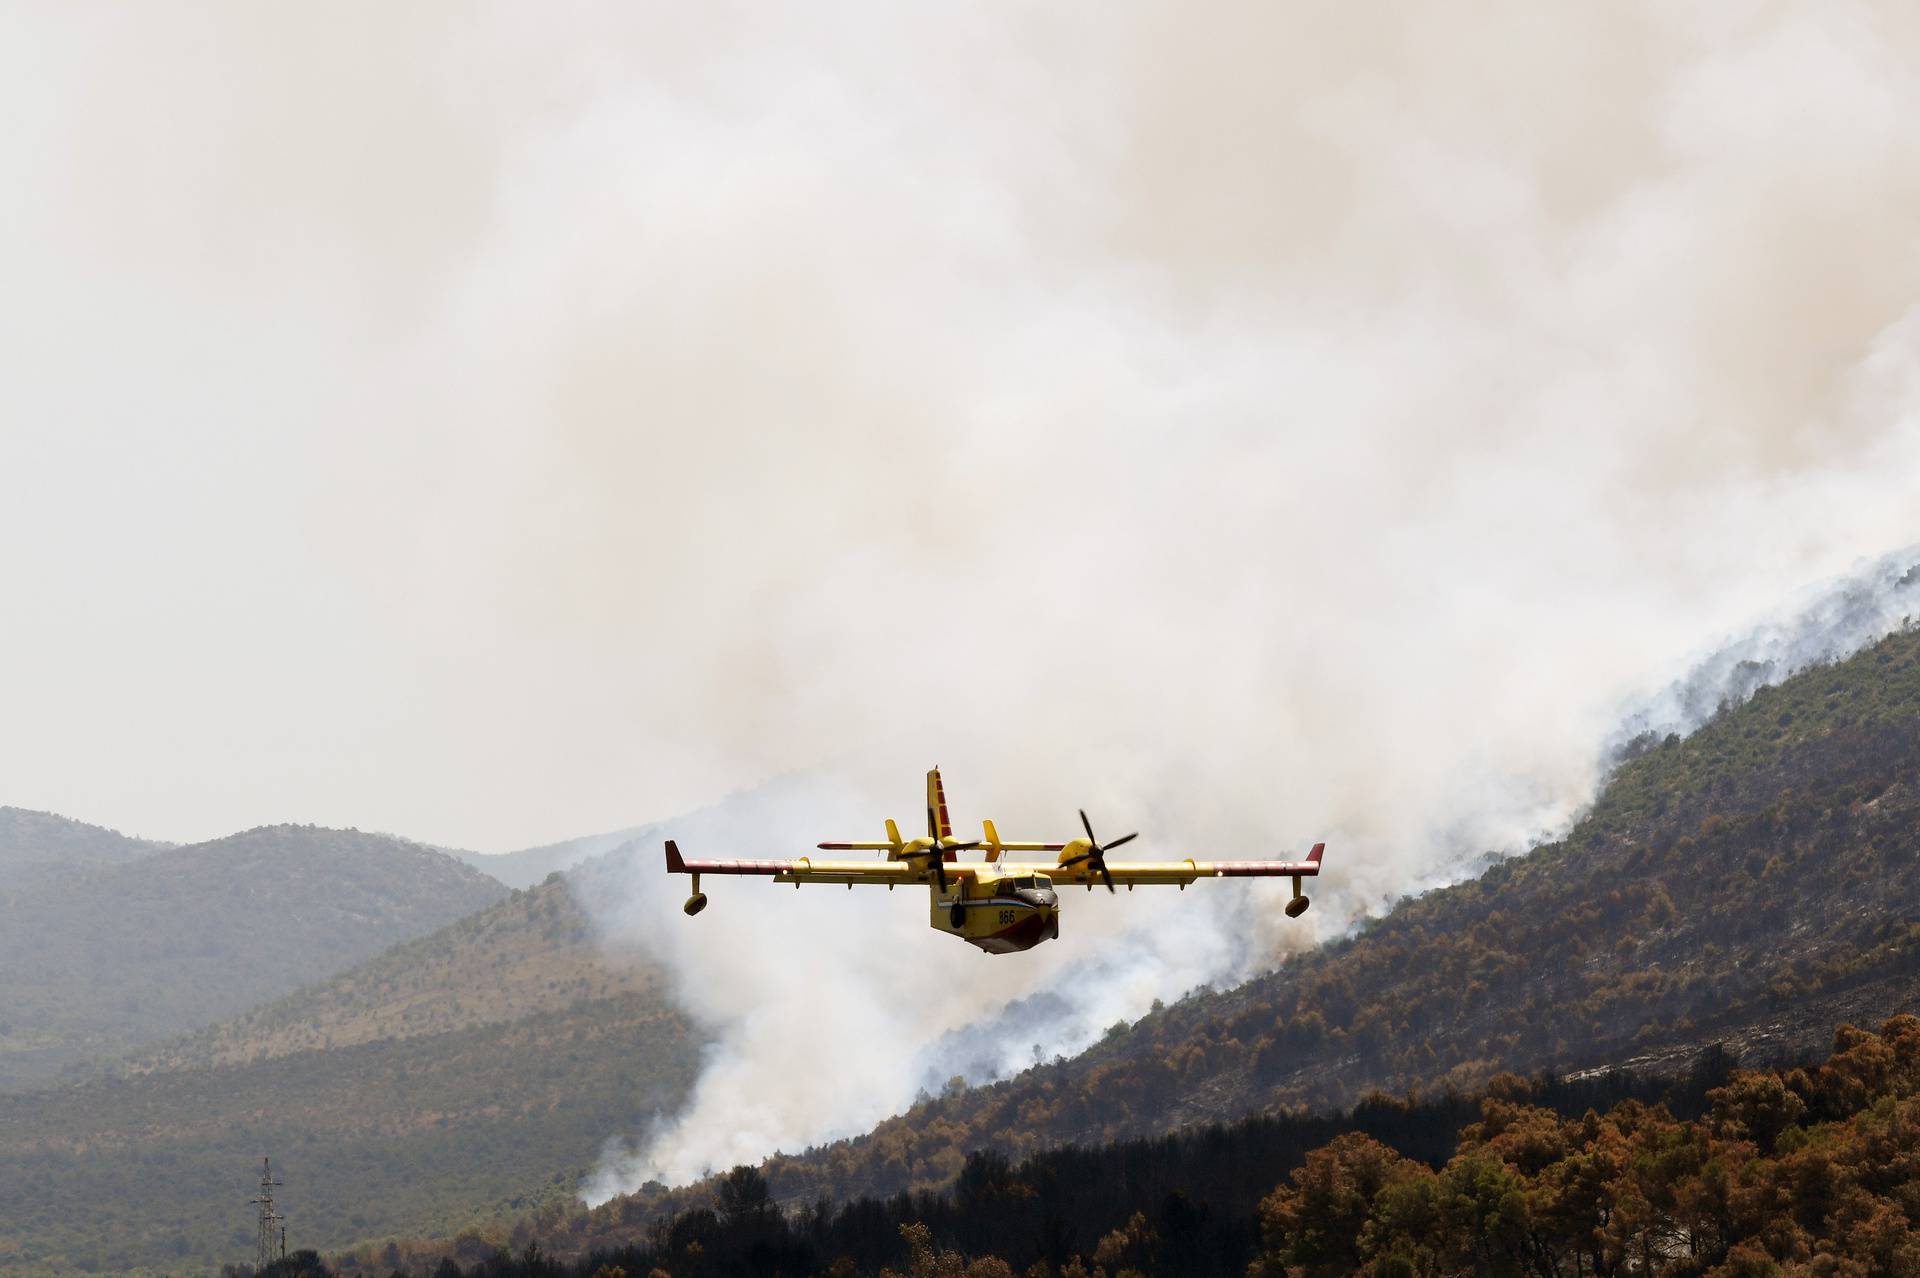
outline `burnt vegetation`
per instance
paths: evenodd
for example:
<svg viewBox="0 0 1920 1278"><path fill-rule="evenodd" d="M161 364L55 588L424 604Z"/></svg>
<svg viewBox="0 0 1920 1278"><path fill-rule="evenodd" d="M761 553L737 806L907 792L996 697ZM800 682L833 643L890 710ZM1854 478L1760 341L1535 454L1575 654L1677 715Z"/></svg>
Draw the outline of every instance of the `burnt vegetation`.
<svg viewBox="0 0 1920 1278"><path fill-rule="evenodd" d="M677 1213L616 1244L597 1245L558 1230L490 1251L387 1251L393 1270L442 1278L718 1278L730 1275L880 1275L884 1278L1078 1278L1245 1273L1251 1278L1333 1278L1337 1275L1700 1275L1709 1276L1920 1273L1920 1239L1910 1224L1920 1205L1920 1018L1898 1017L1874 1033L1843 1026L1828 1060L1818 1067L1733 1072L1724 1053L1708 1052L1676 1081L1615 1072L1574 1081L1500 1076L1480 1095L1405 1100L1375 1096L1339 1117L1265 1116L1154 1139L1051 1151L1014 1164L990 1151L970 1156L952 1189L780 1211L761 1172L744 1166L718 1179L711 1204Z"/></svg>

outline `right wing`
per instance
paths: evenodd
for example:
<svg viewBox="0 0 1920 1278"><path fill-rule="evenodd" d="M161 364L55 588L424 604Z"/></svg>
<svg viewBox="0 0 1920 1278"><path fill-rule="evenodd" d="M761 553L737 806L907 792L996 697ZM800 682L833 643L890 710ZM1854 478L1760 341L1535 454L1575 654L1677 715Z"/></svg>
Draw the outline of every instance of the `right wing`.
<svg viewBox="0 0 1920 1278"><path fill-rule="evenodd" d="M669 873L760 876L782 883L863 884L909 884L926 882L929 874L927 866L909 861L859 862L820 861L807 857L786 860L691 860L683 859L673 839L666 842L666 865ZM948 878L965 878L972 873L971 867L949 864L943 867Z"/></svg>

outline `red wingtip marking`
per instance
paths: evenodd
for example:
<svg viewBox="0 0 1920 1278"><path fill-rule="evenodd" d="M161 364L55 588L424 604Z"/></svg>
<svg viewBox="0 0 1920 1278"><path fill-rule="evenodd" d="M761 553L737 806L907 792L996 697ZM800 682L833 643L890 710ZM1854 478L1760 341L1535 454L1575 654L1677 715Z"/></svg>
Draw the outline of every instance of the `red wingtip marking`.
<svg viewBox="0 0 1920 1278"><path fill-rule="evenodd" d="M1307 860L1316 864L1320 862L1326 846L1324 842L1314 844L1308 855Z"/></svg>
<svg viewBox="0 0 1920 1278"><path fill-rule="evenodd" d="M687 867L674 840L666 840L665 845L665 850L667 869L669 873L687 873Z"/></svg>

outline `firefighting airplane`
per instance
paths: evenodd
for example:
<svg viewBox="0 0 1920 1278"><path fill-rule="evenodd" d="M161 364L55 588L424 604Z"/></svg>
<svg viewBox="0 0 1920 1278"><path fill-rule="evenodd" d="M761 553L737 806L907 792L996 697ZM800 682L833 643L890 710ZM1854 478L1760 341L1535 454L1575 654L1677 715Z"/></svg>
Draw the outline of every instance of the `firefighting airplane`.
<svg viewBox="0 0 1920 1278"><path fill-rule="evenodd" d="M825 851L885 851L885 862L827 861L803 857L792 860L686 860L672 839L665 843L667 871L692 875L691 895L682 908L691 917L708 905L700 886L700 875L766 875L781 883L916 885L930 886L930 926L994 954L1021 952L1058 936L1060 903L1054 885L1103 883L1111 893L1118 885L1185 885L1206 877L1291 877L1294 893L1284 912L1298 918L1309 906L1300 881L1319 872L1325 843L1315 843L1304 860L1134 862L1110 864L1105 854L1137 837L1131 833L1103 844L1096 839L1083 809L1079 815L1086 836L1059 843L1001 841L992 820L983 821L983 840L955 842L938 767L927 774L927 837L905 841L893 819L886 820L886 842L822 842L816 846ZM1055 862L1013 862L1002 859L1007 852L1057 852ZM982 862L960 862L956 854L985 847Z"/></svg>

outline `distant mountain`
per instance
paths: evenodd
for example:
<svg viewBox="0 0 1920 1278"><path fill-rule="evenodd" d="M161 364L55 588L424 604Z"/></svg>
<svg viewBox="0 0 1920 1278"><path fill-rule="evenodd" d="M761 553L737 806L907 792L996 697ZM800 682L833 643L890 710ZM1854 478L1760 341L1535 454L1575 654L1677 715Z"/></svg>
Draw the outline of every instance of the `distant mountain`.
<svg viewBox="0 0 1920 1278"><path fill-rule="evenodd" d="M1017 1157L1048 1147L1139 1137L1260 1112L1350 1104L1370 1091L1478 1087L1498 1071L1584 1071L1614 1065L1676 1069L1706 1047L1722 1043L1749 1064L1818 1056L1840 1023L1873 1024L1920 1006L1920 631L1902 630L1841 663L1819 665L1725 707L1693 735L1645 742L1618 769L1591 811L1565 838L1495 866L1479 879L1406 901L1382 918L1235 990L1198 993L1113 1033L1082 1056L930 1100L864 1136L766 1165L779 1196L793 1200L935 1187L950 1181L971 1149L993 1148ZM665 1197L616 1200L604 1210L643 1219Z"/></svg>
<svg viewBox="0 0 1920 1278"><path fill-rule="evenodd" d="M791 830L796 812L814 813L835 779L817 774L785 773L729 795L716 802L661 822L648 823L605 833L588 835L507 853L493 854L445 849L451 854L513 888L524 888L542 882L552 873L571 871L631 843L651 848L656 854L663 840L670 836L709 842L715 835L748 826L766 830L770 837L781 830Z"/></svg>
<svg viewBox="0 0 1920 1278"><path fill-rule="evenodd" d="M613 850L637 838L653 841L660 825L644 825L606 833L585 836L505 853L484 853L448 849L450 854L512 888L523 889L542 882L552 873L569 871L584 862Z"/></svg>
<svg viewBox="0 0 1920 1278"><path fill-rule="evenodd" d="M640 994L657 1001L667 998L659 970L636 956L612 956L603 948L575 899L573 883L561 879L519 892L426 936L399 944L324 983L303 989L194 1034L162 1043L131 1058L133 1073L252 1063L316 1049L338 1048L378 1041L398 1041L511 1022L584 1001Z"/></svg>
<svg viewBox="0 0 1920 1278"><path fill-rule="evenodd" d="M421 935L500 900L508 889L448 856L388 835L276 825L197 845L154 851L120 864L100 863L0 883L0 1090L46 1080L76 1062L193 1029L338 972L401 940Z"/></svg>
<svg viewBox="0 0 1920 1278"><path fill-rule="evenodd" d="M672 1002L657 968L603 951L566 880L555 880L391 949L340 975L200 1033L148 1049L127 1074L0 1098L0 1271L210 1270L247 1252L249 1179L266 1153L286 1183L280 1195L296 1245L332 1247L395 1236L452 1235L465 1226L567 1203L613 1131L638 1131L683 1103L697 1072L703 1039Z"/></svg>
<svg viewBox="0 0 1920 1278"><path fill-rule="evenodd" d="M4 882L20 869L56 869L122 864L176 845L130 837L113 830L49 813L0 805L0 882Z"/></svg>

